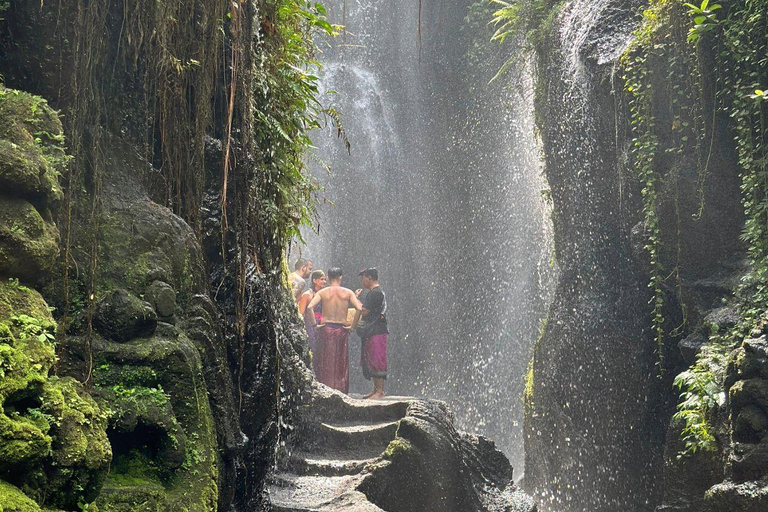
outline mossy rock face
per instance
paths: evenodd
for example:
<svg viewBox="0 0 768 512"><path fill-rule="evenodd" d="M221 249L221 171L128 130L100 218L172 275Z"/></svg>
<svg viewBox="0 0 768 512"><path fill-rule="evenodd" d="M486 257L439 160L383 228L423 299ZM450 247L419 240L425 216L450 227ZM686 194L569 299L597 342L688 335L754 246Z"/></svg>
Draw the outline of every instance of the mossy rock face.
<svg viewBox="0 0 768 512"><path fill-rule="evenodd" d="M40 147L30 142L21 144L17 144L5 139L0 139L0 187L11 194L33 199L42 198L52 201L59 201L62 197L62 192L56 180L57 175L51 168L50 164L43 155Z"/></svg>
<svg viewBox="0 0 768 512"><path fill-rule="evenodd" d="M37 209L29 202L23 199L15 198L0 197L0 275L16 277L24 281L35 282L40 280L49 270L53 265L58 254L59 233L53 223L45 221Z"/></svg>
<svg viewBox="0 0 768 512"><path fill-rule="evenodd" d="M55 331L55 325L43 299L38 292L20 285L14 281L0 281L0 406L0 474L15 470L19 464L30 464L45 457L51 449L51 438L48 434L50 425L40 414L41 401L40 394L55 357L53 346L49 339Z"/></svg>
<svg viewBox="0 0 768 512"><path fill-rule="evenodd" d="M157 325L157 315L150 304L139 299L125 290L117 289L104 295L97 306L93 322L94 326L102 335L116 341L126 341L139 337L151 336Z"/></svg>
<svg viewBox="0 0 768 512"><path fill-rule="evenodd" d="M64 139L62 126L57 113L51 109L43 98L20 91L9 89L0 84L0 188L5 195L22 197L32 199L37 202L56 203L64 197L57 178L66 165L67 157L64 149Z"/></svg>
<svg viewBox="0 0 768 512"><path fill-rule="evenodd" d="M43 403L42 412L54 418L50 433L53 440L51 456L44 462L43 467L46 476L41 491L45 495L45 504L75 511L79 500L88 503L96 498L107 476L112 458L112 450L106 433L107 417L105 413L77 381L71 378L59 378L51 377L44 386L42 396Z"/></svg>
<svg viewBox="0 0 768 512"><path fill-rule="evenodd" d="M139 510L169 510L206 511L215 510L218 493L218 463L216 428L207 393L199 352L182 330L161 322L153 336L120 343L99 338L92 343L96 360L94 377L99 399L110 410L108 435L114 451L112 470L96 502L101 512L119 512Z"/></svg>
<svg viewBox="0 0 768 512"><path fill-rule="evenodd" d="M64 195L57 180L67 163L62 127L57 113L52 110L42 98L19 91L8 89L0 84L0 275L17 278L30 282L39 282L50 270L58 253L59 233L53 222L54 211Z"/></svg>
<svg viewBox="0 0 768 512"><path fill-rule="evenodd" d="M183 308L194 294L207 292L207 280L204 267L202 251L197 237L189 225L169 209L152 201L137 177L150 164L136 156L135 150L119 139L109 139L110 150L102 195L102 213L99 223L99 264L96 269L96 293L103 293L119 288L125 289L138 297L146 296L148 292L157 291L152 285L157 281L168 284L176 294L175 301Z"/></svg>
<svg viewBox="0 0 768 512"><path fill-rule="evenodd" d="M72 510L76 509L79 499L87 502L95 498L107 474L111 458L111 450L106 434L106 416L78 382L70 378L60 379L49 375L55 359L53 343L55 325L46 303L38 292L12 280L0 281L0 477L20 486L28 495L48 504Z"/></svg>
<svg viewBox="0 0 768 512"><path fill-rule="evenodd" d="M145 295L145 299L153 306L159 317L166 319L173 317L176 309L176 293L170 285L161 281L154 281L147 289Z"/></svg>
<svg viewBox="0 0 768 512"><path fill-rule="evenodd" d="M0 512L40 512L40 507L31 499L27 496L18 488L4 481L0 480Z"/></svg>

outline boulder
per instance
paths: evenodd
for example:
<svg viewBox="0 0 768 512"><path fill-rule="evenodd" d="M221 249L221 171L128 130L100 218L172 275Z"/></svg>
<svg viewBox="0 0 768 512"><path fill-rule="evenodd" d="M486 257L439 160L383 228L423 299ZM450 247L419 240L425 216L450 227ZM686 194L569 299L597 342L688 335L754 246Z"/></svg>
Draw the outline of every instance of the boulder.
<svg viewBox="0 0 768 512"><path fill-rule="evenodd" d="M38 282L45 276L53 265L58 254L59 233L54 224L44 219L36 208L29 202L23 199L0 196L0 275L11 276L29 282Z"/></svg>
<svg viewBox="0 0 768 512"><path fill-rule="evenodd" d="M708 341L706 337L701 332L694 332L681 340L678 344L679 349L684 361L687 366L691 366L696 362L696 358L700 350Z"/></svg>
<svg viewBox="0 0 768 512"><path fill-rule="evenodd" d="M706 512L765 512L768 508L768 481L764 480L759 482L751 482L737 483L730 481L725 481L710 488L706 494Z"/></svg>
<svg viewBox="0 0 768 512"><path fill-rule="evenodd" d="M94 500L109 469L111 450L106 434L106 416L75 379L48 376L55 359L53 343L55 326L47 305L38 292L12 281L0 282L0 478L23 488L28 494L53 506L74 509L79 499Z"/></svg>
<svg viewBox="0 0 768 512"><path fill-rule="evenodd" d="M154 281L147 289L144 296L145 300L151 304L160 318L167 319L173 317L176 309L176 294L171 285L161 281Z"/></svg>
<svg viewBox="0 0 768 512"><path fill-rule="evenodd" d="M67 158L64 149L64 139L62 125L57 114L43 98L20 91L9 89L0 84L0 165L0 190L5 196L26 198L34 202L53 205L62 199L63 194L57 179L66 166Z"/></svg>
<svg viewBox="0 0 768 512"><path fill-rule="evenodd" d="M124 289L117 289L106 294L97 305L93 320L93 325L101 334L110 339L123 342L139 337L146 337L151 335L157 326L157 315L150 304L137 298Z"/></svg>
<svg viewBox="0 0 768 512"><path fill-rule="evenodd" d="M704 319L704 324L711 326L717 331L722 332L726 332L735 326L739 322L740 318L737 307L727 306L715 309L707 314Z"/></svg>
<svg viewBox="0 0 768 512"><path fill-rule="evenodd" d="M370 474L361 482L359 489L374 503L384 510L396 510L402 512L414 512L428 510L435 512L481 511L502 510L510 512L529 512L537 510L533 500L515 488L512 482L513 470L508 460L495 447L493 442L485 438L457 431L453 425L453 418L444 403L432 400L418 400L410 404L405 418L400 421L395 438L383 454L383 460L370 466Z"/></svg>
<svg viewBox="0 0 768 512"><path fill-rule="evenodd" d="M0 512L40 512L40 507L31 499L27 496L18 488L4 481L0 480Z"/></svg>

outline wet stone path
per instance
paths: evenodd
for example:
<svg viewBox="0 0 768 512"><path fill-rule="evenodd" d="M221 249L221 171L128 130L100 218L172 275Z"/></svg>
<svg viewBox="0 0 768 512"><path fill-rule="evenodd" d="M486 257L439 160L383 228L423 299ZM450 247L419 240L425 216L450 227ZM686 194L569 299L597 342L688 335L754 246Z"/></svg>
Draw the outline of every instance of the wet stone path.
<svg viewBox="0 0 768 512"><path fill-rule="evenodd" d="M383 512L381 508L369 502L364 494L356 489L364 476L366 466L376 461L395 437L399 421L404 417L409 405L416 399L405 397L392 397L382 400L371 401L342 396L337 393L326 393L315 397L310 410L305 411L305 420L290 441L291 451L283 457L271 479L268 489L273 510L277 512L334 511Z"/></svg>

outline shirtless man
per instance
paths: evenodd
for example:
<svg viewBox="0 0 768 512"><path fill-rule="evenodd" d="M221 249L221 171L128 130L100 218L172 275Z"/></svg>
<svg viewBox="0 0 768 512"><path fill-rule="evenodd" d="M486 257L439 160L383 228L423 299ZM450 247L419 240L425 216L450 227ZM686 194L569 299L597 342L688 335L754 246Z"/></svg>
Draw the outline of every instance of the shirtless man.
<svg viewBox="0 0 768 512"><path fill-rule="evenodd" d="M333 268L328 271L328 287L318 291L309 303L308 308L311 312L311 321L315 321L314 308L317 304L321 304L323 323L317 326L316 349L313 355L313 366L318 381L344 393L348 393L349 381L349 367L348 344L349 332L356 327L357 314L352 326L344 326L347 316L347 311L351 304L358 312L362 310L362 304L351 290L340 286L343 274L340 268Z"/></svg>
<svg viewBox="0 0 768 512"><path fill-rule="evenodd" d="M307 278L311 275L313 268L312 260L300 258L296 260L294 267L294 272L289 273L288 280L291 287L295 302L298 303L303 292Z"/></svg>

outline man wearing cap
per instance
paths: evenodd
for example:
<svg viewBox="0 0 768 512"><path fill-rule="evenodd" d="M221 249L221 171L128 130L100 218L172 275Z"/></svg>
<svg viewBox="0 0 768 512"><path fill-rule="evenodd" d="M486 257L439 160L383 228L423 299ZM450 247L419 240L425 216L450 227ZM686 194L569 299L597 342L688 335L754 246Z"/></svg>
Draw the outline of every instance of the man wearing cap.
<svg viewBox="0 0 768 512"><path fill-rule="evenodd" d="M368 290L363 300L362 311L356 315L354 325L362 315L363 321L356 331L362 340L361 363L365 378L374 382L374 390L364 397L367 399L379 399L384 397L383 385L387 375L387 353L386 349L388 332L386 316L387 306L385 295L378 282L378 272L376 268L368 268L360 272L363 288ZM354 294L359 297L363 290L359 288Z"/></svg>
<svg viewBox="0 0 768 512"><path fill-rule="evenodd" d="M355 328L359 314L356 317L351 326L345 326L348 308L354 307L359 313L362 309L362 305L355 294L350 290L340 286L343 275L340 268L332 268L327 272L328 286L318 291L309 303L307 308L311 311L310 318L314 325L316 321L313 309L320 303L322 308L322 324L317 324L315 344L316 349L313 355L313 367L318 381L344 393L348 393L349 383L349 368L348 345L349 331Z"/></svg>

